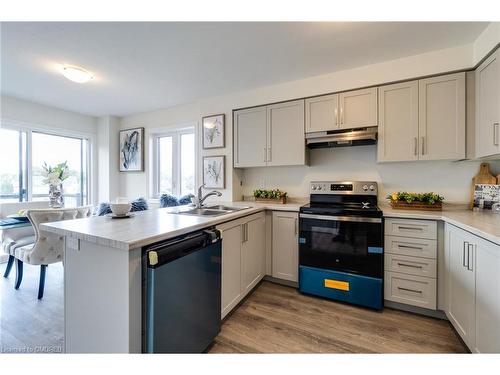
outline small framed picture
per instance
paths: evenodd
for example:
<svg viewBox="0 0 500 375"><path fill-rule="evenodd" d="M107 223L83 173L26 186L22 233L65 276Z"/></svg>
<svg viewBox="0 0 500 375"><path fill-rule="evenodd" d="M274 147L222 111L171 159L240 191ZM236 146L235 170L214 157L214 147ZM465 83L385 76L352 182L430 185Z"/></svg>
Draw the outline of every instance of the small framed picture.
<svg viewBox="0 0 500 375"><path fill-rule="evenodd" d="M208 156L203 158L203 182L206 188L212 188L225 189L225 156Z"/></svg>
<svg viewBox="0 0 500 375"><path fill-rule="evenodd" d="M219 114L203 117L202 120L203 148L204 149L225 148L225 114Z"/></svg>
<svg viewBox="0 0 500 375"><path fill-rule="evenodd" d="M120 166L119 168L120 172L139 172L144 171L144 128L142 127L137 128L122 130L119 133L119 151L120 155L119 158Z"/></svg>

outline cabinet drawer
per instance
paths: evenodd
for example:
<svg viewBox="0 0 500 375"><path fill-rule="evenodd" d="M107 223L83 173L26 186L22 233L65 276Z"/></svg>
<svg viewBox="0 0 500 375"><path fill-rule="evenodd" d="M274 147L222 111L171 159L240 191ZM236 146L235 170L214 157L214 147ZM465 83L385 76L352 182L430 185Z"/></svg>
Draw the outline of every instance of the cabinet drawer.
<svg viewBox="0 0 500 375"><path fill-rule="evenodd" d="M437 222L430 220L420 220L398 219L389 218L385 220L385 234L388 235L408 237L416 238L433 239L433 240L437 239Z"/></svg>
<svg viewBox="0 0 500 375"><path fill-rule="evenodd" d="M402 255L386 253L385 256L385 270L388 271L396 272L418 276L436 278L436 260L427 258L420 258Z"/></svg>
<svg viewBox="0 0 500 375"><path fill-rule="evenodd" d="M397 254L409 256L429 258L436 259L437 255L437 240L432 240L411 238L392 236L385 236L384 249L386 253Z"/></svg>
<svg viewBox="0 0 500 375"><path fill-rule="evenodd" d="M384 288L384 298L387 300L434 310L436 309L436 279L404 274L395 272L385 271Z"/></svg>

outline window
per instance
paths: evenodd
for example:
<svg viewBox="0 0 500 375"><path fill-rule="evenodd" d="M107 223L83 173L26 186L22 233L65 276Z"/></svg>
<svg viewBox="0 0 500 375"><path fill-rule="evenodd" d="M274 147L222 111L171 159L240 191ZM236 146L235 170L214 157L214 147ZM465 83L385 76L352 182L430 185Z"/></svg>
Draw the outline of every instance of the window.
<svg viewBox="0 0 500 375"><path fill-rule="evenodd" d="M176 131L153 136L153 153L154 151L153 176L154 183L153 196L158 197L162 194L167 193L177 196L181 196L194 193L195 187L195 138L194 129L184 129Z"/></svg>
<svg viewBox="0 0 500 375"><path fill-rule="evenodd" d="M9 202L33 200L35 201L48 200L48 186L43 184L42 167L44 163L53 166L62 162L67 161L70 177L63 184L63 191L66 207L73 207L88 204L89 200L88 188L89 184L88 178L89 172L89 155L90 143L86 138L81 138L50 134L34 131L25 131L5 129L0 129L0 202Z"/></svg>

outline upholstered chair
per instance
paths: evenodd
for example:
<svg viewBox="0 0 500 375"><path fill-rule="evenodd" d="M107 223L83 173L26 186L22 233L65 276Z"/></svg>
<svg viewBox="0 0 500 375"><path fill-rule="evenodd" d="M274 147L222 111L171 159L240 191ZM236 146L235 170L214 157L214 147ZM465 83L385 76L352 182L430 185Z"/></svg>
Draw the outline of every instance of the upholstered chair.
<svg viewBox="0 0 500 375"><path fill-rule="evenodd" d="M33 226L30 225L25 227L0 230L0 248L10 257L5 270L4 277L8 277L14 261L14 252L17 247L35 244L35 234ZM17 214L20 210L35 209L48 209L49 201L34 201L30 202L22 202L4 203L0 204L0 218L5 218L12 214Z"/></svg>
<svg viewBox="0 0 500 375"><path fill-rule="evenodd" d="M38 299L43 298L46 269L48 264L60 262L63 260L64 244L64 237L59 235L41 230L40 225L44 223L82 218L90 216L92 212L92 206L82 206L84 207L60 209L34 210L28 210L27 215L35 230L35 241L34 245L30 245L18 247L14 250L14 256L16 263L16 274L15 289L18 289L21 285L23 273L23 264L40 265L40 277L39 284Z"/></svg>

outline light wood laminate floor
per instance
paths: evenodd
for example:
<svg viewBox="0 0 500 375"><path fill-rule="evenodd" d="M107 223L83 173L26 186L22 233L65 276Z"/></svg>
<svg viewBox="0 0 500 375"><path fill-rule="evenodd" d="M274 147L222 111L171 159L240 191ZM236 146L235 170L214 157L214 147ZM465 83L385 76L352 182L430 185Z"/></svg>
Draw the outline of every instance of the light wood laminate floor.
<svg viewBox="0 0 500 375"><path fill-rule="evenodd" d="M258 287L223 323L221 332L210 349L211 353L466 353L467 351L448 321L425 317L391 309L385 309L379 312L301 294L295 289L263 281Z"/></svg>
<svg viewBox="0 0 500 375"><path fill-rule="evenodd" d="M221 332L210 349L209 353L465 353L465 348L448 322L389 309L379 312L300 294L296 289L263 281L254 291L223 323ZM63 269L61 263L48 266L44 299L39 301L37 297L39 267L24 265L24 279L20 289L14 290L15 269L7 280L0 276L0 352L62 352L64 338L63 305ZM0 264L0 271L2 275L6 264Z"/></svg>

